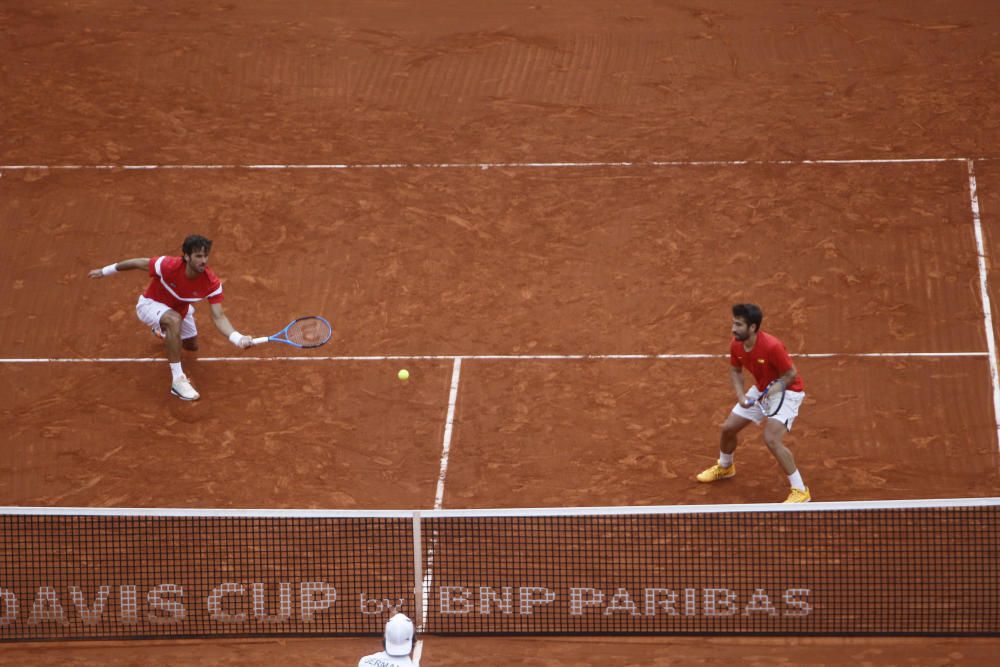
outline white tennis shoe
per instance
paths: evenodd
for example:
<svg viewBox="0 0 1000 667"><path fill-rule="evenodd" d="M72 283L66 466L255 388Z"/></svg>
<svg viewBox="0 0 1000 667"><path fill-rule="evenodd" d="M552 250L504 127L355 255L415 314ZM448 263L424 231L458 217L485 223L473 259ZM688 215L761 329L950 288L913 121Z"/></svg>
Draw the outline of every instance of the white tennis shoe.
<svg viewBox="0 0 1000 667"><path fill-rule="evenodd" d="M171 389L171 393L183 400L190 401L199 400L200 394L194 388L190 381L184 374L173 380Z"/></svg>
<svg viewBox="0 0 1000 667"><path fill-rule="evenodd" d="M152 326L151 329L151 333L156 337L161 339L165 339L165 335L162 329L158 326Z"/></svg>

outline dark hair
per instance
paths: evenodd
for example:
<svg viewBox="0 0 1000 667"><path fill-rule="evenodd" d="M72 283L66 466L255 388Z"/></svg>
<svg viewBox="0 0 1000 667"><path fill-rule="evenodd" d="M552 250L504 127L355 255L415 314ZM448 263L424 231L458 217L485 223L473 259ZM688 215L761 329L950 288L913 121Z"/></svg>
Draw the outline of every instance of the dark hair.
<svg viewBox="0 0 1000 667"><path fill-rule="evenodd" d="M182 246L182 251L184 255L189 255L198 250L203 250L207 253L211 251L212 241L200 235L189 235L184 240Z"/></svg>
<svg viewBox="0 0 1000 667"><path fill-rule="evenodd" d="M735 318L739 318L743 320L749 325L755 325L759 332L763 316L763 313L760 307L755 304L746 303L744 304L736 304L732 306L732 313Z"/></svg>

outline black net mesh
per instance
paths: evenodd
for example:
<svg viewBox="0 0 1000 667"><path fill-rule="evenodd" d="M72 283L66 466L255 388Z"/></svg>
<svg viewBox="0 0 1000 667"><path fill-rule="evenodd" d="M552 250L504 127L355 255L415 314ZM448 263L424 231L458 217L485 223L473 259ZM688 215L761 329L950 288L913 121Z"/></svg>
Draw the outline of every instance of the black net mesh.
<svg viewBox="0 0 1000 667"><path fill-rule="evenodd" d="M414 518L408 513L390 516L140 516L130 513L80 514L0 513L0 639L97 639L203 636L377 634L395 609L423 622L426 632L446 634L530 633L865 634L1000 634L1000 511L997 505L900 508L873 505L865 509L683 513L580 514L547 516L431 512L420 521L420 558L414 559Z"/></svg>

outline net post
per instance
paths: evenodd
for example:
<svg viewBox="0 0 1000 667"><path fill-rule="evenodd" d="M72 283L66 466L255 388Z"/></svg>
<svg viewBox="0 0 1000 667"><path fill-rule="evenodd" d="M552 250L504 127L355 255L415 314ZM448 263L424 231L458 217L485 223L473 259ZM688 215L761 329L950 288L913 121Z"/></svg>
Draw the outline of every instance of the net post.
<svg viewBox="0 0 1000 667"><path fill-rule="evenodd" d="M423 575L422 552L421 525L421 516L419 510L412 513L413 521L413 550L414 594L415 607L414 612L414 622L418 632L422 632L424 623L423 601Z"/></svg>

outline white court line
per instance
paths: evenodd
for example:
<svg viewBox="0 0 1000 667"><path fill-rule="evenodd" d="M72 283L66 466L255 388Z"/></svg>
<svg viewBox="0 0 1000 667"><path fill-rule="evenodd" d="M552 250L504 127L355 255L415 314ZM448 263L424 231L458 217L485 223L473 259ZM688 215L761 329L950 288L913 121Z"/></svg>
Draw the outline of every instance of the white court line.
<svg viewBox="0 0 1000 667"><path fill-rule="evenodd" d="M455 357L453 364L453 369L449 395L439 472L434 504L434 510L442 510L444 490L450 453L459 384L460 380L462 357ZM433 568L437 537L436 532L427 544L427 565L422 580L422 622L426 623L429 611L430 597L433 581Z"/></svg>
<svg viewBox="0 0 1000 667"><path fill-rule="evenodd" d="M977 253L980 293L982 302L984 325L988 349L995 421L998 439L998 447L1000 447L1000 376L998 372L996 352L997 348L992 318L992 312L988 286L985 248L983 237L977 187L973 160L968 160L967 165L968 171L970 203L972 214Z"/></svg>
<svg viewBox="0 0 1000 667"><path fill-rule="evenodd" d="M966 497L962 498L946 498L813 502L807 504L755 503L696 505L660 505L488 508L428 510L333 510L299 509L163 508L43 506L0 506L0 515L25 516L153 517L260 518L291 519L301 518L318 519L340 519L379 518L412 520L482 517L534 517L614 515L663 515L749 513L764 511L811 512L849 510L1000 506L1000 497Z"/></svg>
<svg viewBox="0 0 1000 667"><path fill-rule="evenodd" d="M780 160L664 160L628 161L476 162L437 163L433 162L361 163L333 163L323 164L299 163L277 164L159 164L14 164L0 165L0 170L21 171L49 170L106 171L199 170L321 170L476 169L622 168L666 167L760 166L771 165L865 165L924 164L968 161L966 157L926 157L920 158L826 159Z"/></svg>
<svg viewBox="0 0 1000 667"><path fill-rule="evenodd" d="M457 357L454 361L445 428L443 439L439 476L435 497L434 510L442 509L443 497L451 443L461 369L462 357Z"/></svg>
<svg viewBox="0 0 1000 667"><path fill-rule="evenodd" d="M582 354L560 355L553 354L515 355L374 355L352 356L283 356L261 357L198 357L199 362L305 362L410 361L536 361L613 360L680 360L729 358L729 354ZM993 352L959 352L813 353L792 353L792 358L973 358L993 356ZM167 359L144 357L137 358L121 357L105 358L0 358L0 364L93 363L165 363Z"/></svg>
<svg viewBox="0 0 1000 667"><path fill-rule="evenodd" d="M429 591L430 582L423 573L422 525L419 511L413 513L413 549L415 610L410 614L415 624L415 629L418 633L422 632L427 618L428 607L425 598ZM422 653L422 640L418 640L415 645L413 659L415 664L419 665L420 657ZM418 611L423 612L418 615Z"/></svg>

